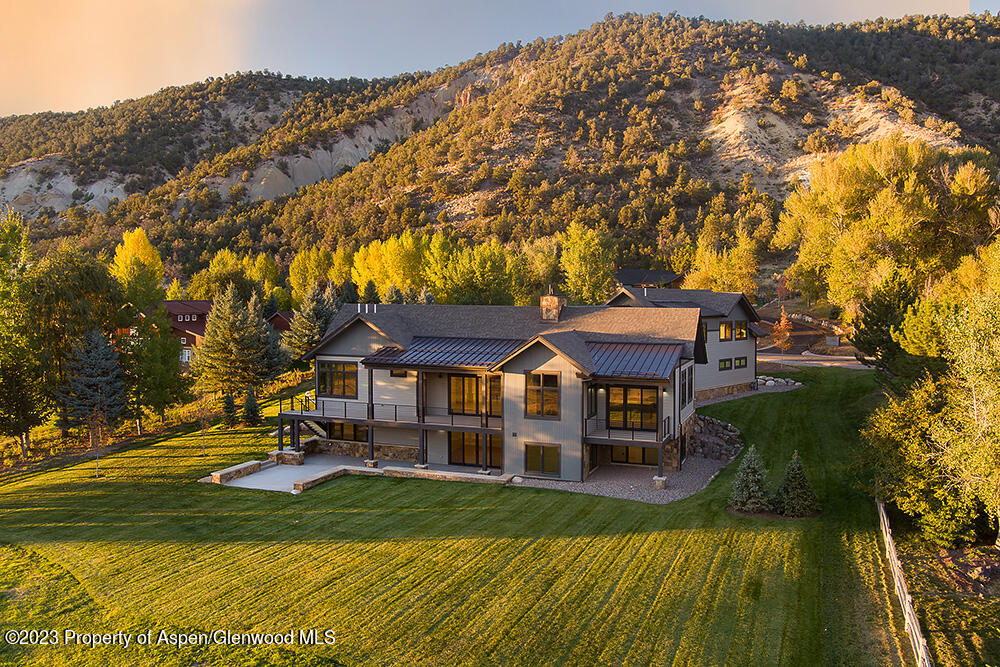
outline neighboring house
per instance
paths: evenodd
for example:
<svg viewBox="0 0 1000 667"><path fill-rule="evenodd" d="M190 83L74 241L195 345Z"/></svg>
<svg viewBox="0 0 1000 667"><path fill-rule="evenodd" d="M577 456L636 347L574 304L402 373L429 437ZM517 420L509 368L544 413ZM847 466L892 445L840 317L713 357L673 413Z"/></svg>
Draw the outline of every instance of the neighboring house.
<svg viewBox="0 0 1000 667"><path fill-rule="evenodd" d="M267 319L267 322L278 331L288 331L291 326L291 322L294 314L293 311L277 311Z"/></svg>
<svg viewBox="0 0 1000 667"><path fill-rule="evenodd" d="M684 273L678 274L668 270L630 269L619 269L615 275L616 279L623 287L670 288L679 288L684 279Z"/></svg>
<svg viewBox="0 0 1000 667"><path fill-rule="evenodd" d="M565 306L565 298L549 295L541 298L541 307L490 306L347 304L338 312L322 341L302 358L314 361L316 403L303 410L286 410L279 415L279 447L283 446L284 424L292 423L292 443L298 450L300 422L323 434L318 451L376 459L397 459L429 464L460 465L521 475L583 480L599 465L617 463L656 466L657 473L681 468L694 412L694 364L706 362L698 308L619 308L600 306Z"/></svg>
<svg viewBox="0 0 1000 667"><path fill-rule="evenodd" d="M173 335L179 339L182 346L180 357L182 367L186 370L192 358L193 351L201 342L204 336L207 318L213 304L212 300L166 300L160 303L167 312L171 322Z"/></svg>
<svg viewBox="0 0 1000 667"><path fill-rule="evenodd" d="M766 334L758 324L760 317L743 293L735 292L714 292L709 290L663 289L623 287L606 304L612 306L667 307L694 307L700 310L708 364L698 367L695 379L696 399L703 400L752 389L757 377L756 339Z"/></svg>

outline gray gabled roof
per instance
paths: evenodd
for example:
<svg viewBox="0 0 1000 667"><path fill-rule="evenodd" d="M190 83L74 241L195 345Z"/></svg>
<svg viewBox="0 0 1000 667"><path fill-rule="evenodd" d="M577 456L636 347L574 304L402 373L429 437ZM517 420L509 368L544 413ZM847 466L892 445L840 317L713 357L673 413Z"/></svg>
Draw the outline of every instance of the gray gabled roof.
<svg viewBox="0 0 1000 667"><path fill-rule="evenodd" d="M488 368L524 343L520 340L481 338L414 337L407 349L387 346L379 349L376 353L363 360L366 365L384 365L447 367Z"/></svg>
<svg viewBox="0 0 1000 667"><path fill-rule="evenodd" d="M622 287L607 303L628 301L638 306L653 307L675 307L680 306L700 308L702 316L711 317L729 317L737 305L742 303L752 322L760 321L759 315L742 292L718 292L710 290Z"/></svg>
<svg viewBox="0 0 1000 667"><path fill-rule="evenodd" d="M347 304L337 313L320 343L301 358L310 359L335 337L356 323L364 323L388 338L395 347L387 346L368 358L375 363L422 365L436 356L441 362L450 354L451 365L477 366L486 362L485 356L475 356L486 349L498 353L502 347L510 347L505 358L536 342L543 343L578 366L582 372L592 374L597 369L588 343L628 344L641 343L677 345L685 357L700 359L705 354L696 348L703 343L699 336L700 314L698 308L648 308L593 306L565 306L558 321L544 320L538 307L393 304L363 305Z"/></svg>

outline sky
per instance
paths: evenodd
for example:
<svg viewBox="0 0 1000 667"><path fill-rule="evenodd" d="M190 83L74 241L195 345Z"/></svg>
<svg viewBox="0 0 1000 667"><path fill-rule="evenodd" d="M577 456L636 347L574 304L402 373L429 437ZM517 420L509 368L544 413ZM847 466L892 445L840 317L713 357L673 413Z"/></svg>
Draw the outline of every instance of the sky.
<svg viewBox="0 0 1000 667"><path fill-rule="evenodd" d="M643 0L97 0L0 0L0 14L3 18L4 61L0 68L0 115L85 109L148 94L168 85L181 85L230 72L267 69L293 75L370 78L453 65L506 42L529 42L539 37L569 34L589 26L609 12L669 13L739 20L827 23L910 14L952 14L1000 10L1000 0L965 0L677 0L655 2Z"/></svg>

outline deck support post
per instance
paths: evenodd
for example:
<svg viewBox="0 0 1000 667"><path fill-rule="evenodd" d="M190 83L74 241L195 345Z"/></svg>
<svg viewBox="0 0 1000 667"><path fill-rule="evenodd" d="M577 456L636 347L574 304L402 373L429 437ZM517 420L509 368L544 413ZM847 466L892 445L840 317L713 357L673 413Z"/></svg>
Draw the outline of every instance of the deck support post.
<svg viewBox="0 0 1000 667"><path fill-rule="evenodd" d="M368 391L367 414L368 425L367 430L368 458L365 462L365 467L377 467L377 463L374 456L374 428L371 422L374 420L373 381L373 368L367 368Z"/></svg>
<svg viewBox="0 0 1000 667"><path fill-rule="evenodd" d="M663 413L663 403L665 392L665 385L660 384L656 385L657 397L657 477L663 477L663 456L664 440L666 436Z"/></svg>
<svg viewBox="0 0 1000 667"><path fill-rule="evenodd" d="M487 430L488 426L487 405L487 396L488 376L484 371L481 381L482 383L480 390L480 429L481 473L488 473L488 441Z"/></svg>
<svg viewBox="0 0 1000 667"><path fill-rule="evenodd" d="M292 437L294 445L294 451L299 452L301 451L301 445L300 422L297 420L293 420Z"/></svg>
<svg viewBox="0 0 1000 667"><path fill-rule="evenodd" d="M283 452L284 442L284 420L279 415L278 420L278 450Z"/></svg>

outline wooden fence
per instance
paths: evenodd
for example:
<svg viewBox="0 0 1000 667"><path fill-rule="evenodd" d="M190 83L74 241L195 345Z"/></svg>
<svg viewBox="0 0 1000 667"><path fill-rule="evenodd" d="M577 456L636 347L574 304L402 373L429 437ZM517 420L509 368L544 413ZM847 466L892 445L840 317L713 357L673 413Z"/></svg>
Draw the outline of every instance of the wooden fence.
<svg viewBox="0 0 1000 667"><path fill-rule="evenodd" d="M876 499L876 503L881 531L894 583L895 591L899 599L903 612L905 627L918 667L932 667L932 662L926 641L923 636L908 590L901 565L898 558L892 535L891 527L882 502Z"/></svg>

